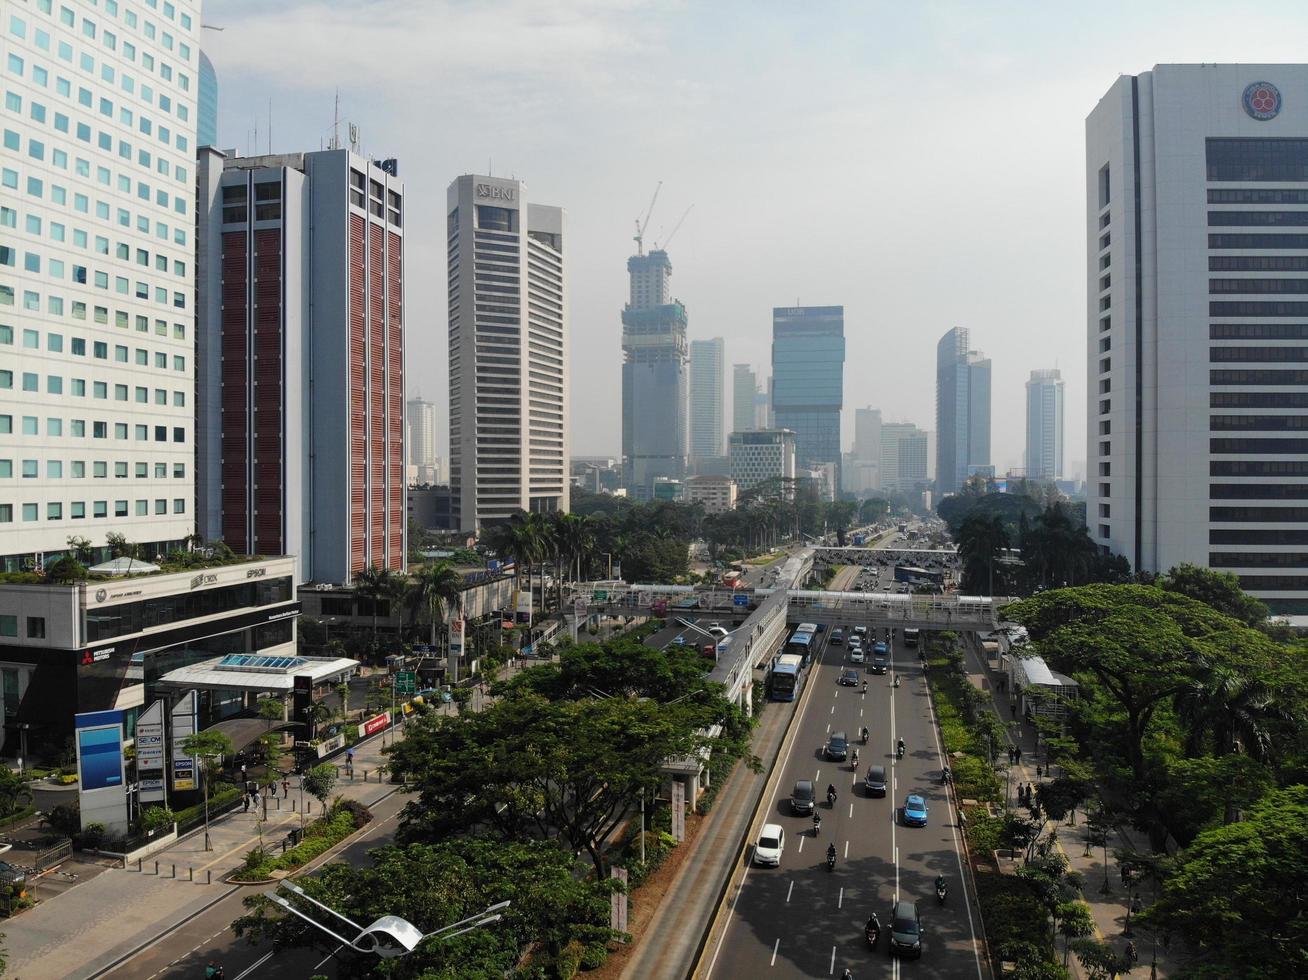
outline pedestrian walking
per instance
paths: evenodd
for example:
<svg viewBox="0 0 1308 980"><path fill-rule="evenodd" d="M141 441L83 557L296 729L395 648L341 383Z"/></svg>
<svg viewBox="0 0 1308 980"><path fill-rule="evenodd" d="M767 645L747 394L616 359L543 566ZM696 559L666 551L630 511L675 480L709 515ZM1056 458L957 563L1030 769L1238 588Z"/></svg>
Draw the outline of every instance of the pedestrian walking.
<svg viewBox="0 0 1308 980"><path fill-rule="evenodd" d="M1043 769L1041 765L1037 765L1037 778L1039 779L1043 777Z"/></svg>
<svg viewBox="0 0 1308 980"><path fill-rule="evenodd" d="M247 765L243 762L240 769L242 782L247 782Z"/></svg>
<svg viewBox="0 0 1308 980"><path fill-rule="evenodd" d="M1019 764L1021 763L1022 751L1021 747L1017 746L1015 749L1015 761Z"/></svg>
<svg viewBox="0 0 1308 980"><path fill-rule="evenodd" d="M250 800L248 795L243 796L243 812L248 813L250 804Z"/></svg>
<svg viewBox="0 0 1308 980"><path fill-rule="evenodd" d="M289 790L290 786L289 780L283 779L282 783L283 793L283 798L287 798L289 794Z"/></svg>

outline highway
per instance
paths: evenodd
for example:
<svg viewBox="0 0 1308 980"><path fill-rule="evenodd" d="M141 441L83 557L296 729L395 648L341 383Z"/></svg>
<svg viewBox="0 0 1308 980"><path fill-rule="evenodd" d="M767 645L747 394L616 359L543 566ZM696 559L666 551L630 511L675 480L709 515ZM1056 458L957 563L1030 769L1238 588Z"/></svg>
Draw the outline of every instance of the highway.
<svg viewBox="0 0 1308 980"><path fill-rule="evenodd" d="M781 776L750 825L755 836L764 822L781 823L787 836L780 868L748 868L724 931L711 951L707 977L837 977L848 967L857 979L878 975L989 979L979 940L981 929L970 888L965 889L961 831L940 781L942 755L917 651L894 645L891 674L876 675L861 667L869 692L836 684L840 672L847 664L847 647L829 645L832 622L828 621L814 665L808 672L795 740L779 762ZM888 911L894 899L917 900L923 928L923 953L920 961L887 960ZM793 815L788 798L797 779L813 779L823 821L815 838L810 817ZM843 730L860 750L860 772L823 758L828 733ZM902 826L896 815L909 792L927 797L929 822L925 829ZM862 779L871 764L885 764L890 779L886 798L872 798L862 789ZM863 927L874 910L882 922L882 937L875 953L864 941ZM937 906L933 884L937 873L946 875L950 893L944 907ZM837 844L836 870L828 872L824 855L830 842ZM833 808L824 803L827 784L835 785L839 797ZM906 758L895 760L895 738L906 740ZM855 737L865 724L871 732L868 746L861 746ZM901 688L892 687L894 672L901 674Z"/></svg>

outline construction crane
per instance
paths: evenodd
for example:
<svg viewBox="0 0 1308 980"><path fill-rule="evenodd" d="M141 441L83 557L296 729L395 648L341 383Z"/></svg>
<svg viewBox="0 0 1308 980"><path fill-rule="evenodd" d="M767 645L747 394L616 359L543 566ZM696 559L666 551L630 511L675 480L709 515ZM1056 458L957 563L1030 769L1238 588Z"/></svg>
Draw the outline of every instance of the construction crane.
<svg viewBox="0 0 1308 980"><path fill-rule="evenodd" d="M637 255L644 255L643 249L644 233L649 221L663 182L660 180L657 184L651 200L643 220L638 218L636 221L636 232L634 239L637 245Z"/></svg>
<svg viewBox="0 0 1308 980"><path fill-rule="evenodd" d="M660 244L656 242L654 247L662 249L666 249L675 235L694 206L692 203L683 213L670 232L665 240Z"/></svg>

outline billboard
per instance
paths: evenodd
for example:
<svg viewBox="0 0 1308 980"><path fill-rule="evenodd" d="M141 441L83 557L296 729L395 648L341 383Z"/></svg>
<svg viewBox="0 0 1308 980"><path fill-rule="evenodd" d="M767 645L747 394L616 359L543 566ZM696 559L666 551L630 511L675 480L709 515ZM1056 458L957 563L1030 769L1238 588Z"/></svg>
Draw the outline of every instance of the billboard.
<svg viewBox="0 0 1308 980"><path fill-rule="evenodd" d="M136 754L139 786L139 799L141 804L165 801L164 774L165 764L164 737L164 701L157 700L139 716L135 733Z"/></svg>
<svg viewBox="0 0 1308 980"><path fill-rule="evenodd" d="M172 751L172 787L174 791L190 791L198 788L195 758L184 754L181 747L186 739L197 731L197 693L193 690L186 693L173 708L171 713Z"/></svg>
<svg viewBox="0 0 1308 980"><path fill-rule="evenodd" d="M465 625L465 621L457 618L450 621L448 635L448 656L452 658L459 658L463 656Z"/></svg>
<svg viewBox="0 0 1308 980"><path fill-rule="evenodd" d="M82 824L101 823L111 835L126 834L129 820L124 747L124 712L116 710L75 714L76 743L79 774L79 802Z"/></svg>
<svg viewBox="0 0 1308 980"><path fill-rule="evenodd" d="M391 717L389 712L384 712L366 721L358 726L359 739L365 738L385 729L390 723Z"/></svg>

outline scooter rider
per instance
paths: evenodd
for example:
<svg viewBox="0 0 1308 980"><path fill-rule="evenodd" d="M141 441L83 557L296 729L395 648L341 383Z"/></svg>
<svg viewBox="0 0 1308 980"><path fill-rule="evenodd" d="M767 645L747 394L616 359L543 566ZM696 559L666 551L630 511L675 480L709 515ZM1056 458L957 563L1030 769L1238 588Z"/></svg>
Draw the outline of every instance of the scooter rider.
<svg viewBox="0 0 1308 980"><path fill-rule="evenodd" d="M864 678L862 685L862 693L865 695L868 689L868 681Z"/></svg>
<svg viewBox="0 0 1308 980"><path fill-rule="evenodd" d="M821 816L818 812L814 812L813 817L813 821L814 835L816 836L820 832Z"/></svg>
<svg viewBox="0 0 1308 980"><path fill-rule="evenodd" d="M901 736L897 741L897 752L898 756L902 758L905 753L905 742Z"/></svg>
<svg viewBox="0 0 1308 980"><path fill-rule="evenodd" d="M859 763L859 752L857 748L854 748L852 755L852 764L854 769L857 770Z"/></svg>
<svg viewBox="0 0 1308 980"><path fill-rule="evenodd" d="M837 853L834 843L830 843L827 850L827 861L830 866L835 864Z"/></svg>
<svg viewBox="0 0 1308 980"><path fill-rule="evenodd" d="M837 792L833 784L829 784L826 793L826 797L829 804L834 804L837 798Z"/></svg>
<svg viewBox="0 0 1308 980"><path fill-rule="evenodd" d="M935 881L935 889L938 900L940 904L944 904L947 893L947 882L943 875L938 875Z"/></svg>
<svg viewBox="0 0 1308 980"><path fill-rule="evenodd" d="M869 730L865 725L862 729L861 734L863 744L867 744L869 737Z"/></svg>

